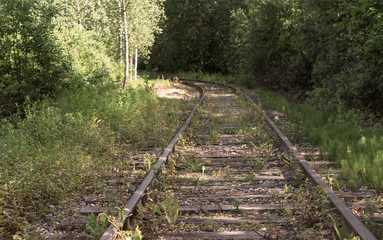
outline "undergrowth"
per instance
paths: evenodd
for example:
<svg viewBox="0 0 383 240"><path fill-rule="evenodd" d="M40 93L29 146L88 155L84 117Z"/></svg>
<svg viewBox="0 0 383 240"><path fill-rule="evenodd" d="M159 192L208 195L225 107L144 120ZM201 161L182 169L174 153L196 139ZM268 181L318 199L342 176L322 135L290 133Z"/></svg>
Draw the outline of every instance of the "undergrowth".
<svg viewBox="0 0 383 240"><path fill-rule="evenodd" d="M279 95L258 88L255 92L261 97L266 108L276 110L284 113L295 126L303 125L303 135L294 135L297 142L307 137L311 144L320 146L322 153L328 153L329 159L337 162L341 167L341 172L343 177L351 188L356 189L365 186L383 191L383 127L381 122L376 123L366 122L362 113L355 111L351 111L337 117L324 115L313 106L307 103L299 104L294 103Z"/></svg>
<svg viewBox="0 0 383 240"><path fill-rule="evenodd" d="M180 107L186 108L188 104L181 101L158 99L153 91L153 86L147 83L135 88L131 87L125 91L118 89L113 85L94 86L88 85L78 89L71 89L63 93L54 101L49 99L30 105L27 109L24 116L15 116L11 119L1 119L0 138L0 239L11 239L16 232L29 231L27 222L32 222L41 216L41 212L47 211L48 204L54 204L76 192L92 189L119 164L118 156L138 147L164 146L177 129Z"/></svg>

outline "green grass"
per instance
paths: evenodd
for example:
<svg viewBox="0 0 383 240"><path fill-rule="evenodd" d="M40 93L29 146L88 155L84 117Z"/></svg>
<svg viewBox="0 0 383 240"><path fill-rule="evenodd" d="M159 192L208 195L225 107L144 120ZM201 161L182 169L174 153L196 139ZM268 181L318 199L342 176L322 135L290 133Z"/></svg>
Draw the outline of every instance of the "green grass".
<svg viewBox="0 0 383 240"><path fill-rule="evenodd" d="M0 119L0 239L11 239L16 232L31 231L26 223L36 221L27 213L36 212L38 217L46 210L49 204L58 204L61 200L79 192L97 187L101 181L115 172L112 168L124 165L123 158L117 158L138 147L165 146L178 128L180 115L178 111L188 108L189 104L179 100L169 100L157 98L151 86L145 83L144 78L136 82L141 83L124 91L117 88L113 85L106 85L98 86L88 85L78 89L72 89L62 93L55 101L47 99L39 103L33 104L26 110L26 114L23 118L16 116L11 119Z"/></svg>
<svg viewBox="0 0 383 240"><path fill-rule="evenodd" d="M327 152L330 159L340 164L343 177L351 188L358 188L362 186L367 186L383 192L383 128L381 124L376 124L375 126L367 125L363 122L357 119L362 119L358 113L348 114L347 119L338 116L337 118L326 116L307 103L297 104L290 101L278 94L260 89L254 91L262 98L264 106L268 109L276 110L285 113L294 126L301 124L304 128L303 136L308 138L312 145L316 145L321 147L321 151ZM301 141L298 136L297 141Z"/></svg>
<svg viewBox="0 0 383 240"><path fill-rule="evenodd" d="M266 109L275 110L286 114L290 122L289 136L294 142L303 141L308 141L313 145L320 146L322 152L328 152L329 159L337 162L342 168L341 174L350 187L356 189L362 186L367 186L383 192L383 123L379 122L373 125L369 122L364 121L364 115L354 111L350 111L342 115L326 115L319 111L312 105L308 103L297 104L278 94L259 88L253 91L262 98L262 103ZM217 81L227 83L235 83L239 85L245 85L249 82L255 82L250 80L251 76L239 76L186 72L173 73L166 76L176 76L184 78L199 79ZM300 125L303 127L303 131L296 131Z"/></svg>

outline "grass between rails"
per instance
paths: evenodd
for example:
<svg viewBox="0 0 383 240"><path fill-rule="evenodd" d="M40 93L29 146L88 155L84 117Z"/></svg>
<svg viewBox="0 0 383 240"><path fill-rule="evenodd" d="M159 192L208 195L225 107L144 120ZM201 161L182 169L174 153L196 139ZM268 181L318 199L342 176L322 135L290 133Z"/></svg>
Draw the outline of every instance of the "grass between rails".
<svg viewBox="0 0 383 240"><path fill-rule="evenodd" d="M208 108L215 108L208 100L200 108L196 117L192 121L191 126L187 129L182 142L173 156L168 162L168 166L160 174L155 181L155 186L148 196L149 201L146 207L140 206L135 224L142 230L145 237L150 238L158 237L158 233L205 231L211 232L218 231L256 231L263 232L264 238L283 238L283 229L272 220L278 220L278 215L287 218L284 222L285 229L293 229L297 232L307 230L303 239L317 239L314 228L318 227L326 229L333 228L337 229L337 218L326 211L328 200L326 195L319 187L308 192L309 184L308 180L302 181L304 174L296 168L296 164L291 157L289 168L296 169L293 174L296 184L302 184L298 189L285 185L283 192L294 197L294 201L298 209L294 211L282 207L277 215L265 215L269 222L261 224L250 221L239 225L225 225L218 217L250 217L240 209L240 205L254 201L252 200L239 200L201 199L201 195L208 195L209 190L201 190L202 186L209 182L199 179L204 176L215 177L225 177L233 183L235 174L232 168L226 166L225 171L219 167L205 167L209 169L206 173L203 161L189 152L195 144L206 147L218 140L220 134L215 129L215 125L223 124L222 119L209 113ZM272 148L273 142L261 114L255 114L253 106L243 99L237 99L242 108L247 110L237 118L233 118L231 122L235 125L245 126L249 123L258 122L257 127L241 127L235 130L239 134L243 133L250 136L245 141L249 143L249 148L258 153L268 155L267 152ZM202 211L194 214L179 211L179 206L184 204L200 207L207 204L215 205L220 209L223 204L232 204L236 210L224 214L221 210L217 213L202 214ZM276 195L270 199L261 199L261 201L278 203L282 200ZM195 194L195 198L186 200L181 198L178 203L177 196L183 195ZM185 221L183 219L193 219L196 216L204 216L205 220L201 222ZM194 185L194 190L181 191L181 184ZM248 174L242 182L252 182L255 174ZM254 169L261 170L265 162L259 159L260 164L254 164ZM345 239L348 233L340 230L338 232L339 239ZM218 192L223 195L230 195L228 191L222 190ZM175 171L175 167L184 180L180 180ZM298 235L287 237L298 239ZM204 135L203 141L198 135ZM166 190L166 186L173 186ZM213 190L209 193L218 193ZM178 220L179 215L183 218ZM279 157L284 158L285 154ZM210 135L210 139L205 137ZM285 200L289 199L286 195ZM269 157L266 161L270 161Z"/></svg>
<svg viewBox="0 0 383 240"><path fill-rule="evenodd" d="M303 131L291 131L289 137L296 141L308 140L311 144L316 145L321 147L322 152L327 152L330 159L339 163L342 170L342 175L348 186L354 189L365 186L375 189L379 191L383 191L383 125L381 121L376 123L366 122L364 114L354 110L341 114L335 112L333 116L328 116L317 110L314 106L309 103L297 104L290 101L278 94L258 88L254 92L262 97L262 102L267 109L276 110L285 113L294 128L298 128L303 127ZM171 75L186 78L209 80L241 85L254 81L249 81L250 76L236 76L216 74L192 73L179 72Z"/></svg>
<svg viewBox="0 0 383 240"><path fill-rule="evenodd" d="M361 114L354 112L350 112L342 118L332 119L328 116L324 115L308 103L300 104L296 104L277 94L263 90L258 89L254 91L261 97L266 108L276 110L284 113L295 127L303 126L303 132L291 135L297 143L303 139L307 139L311 144L320 146L322 152L327 152L329 159L337 162L341 166L342 172L342 176L351 188L358 188L362 186L367 186L383 192L383 127L380 123L373 125L368 125L364 122Z"/></svg>
<svg viewBox="0 0 383 240"><path fill-rule="evenodd" d="M33 105L27 110L25 118L1 119L0 138L0 239L12 239L16 233L29 232L28 223L35 221L45 212L49 211L48 206L68 197L77 192L86 191L95 187L118 166L123 163L119 156L138 147L157 146L164 146L178 128L181 110L190 107L184 101L160 99L153 93L153 87L148 84L138 85L134 88L123 91L112 85L100 86L86 86L80 89L74 89L66 91L55 101L49 99Z"/></svg>

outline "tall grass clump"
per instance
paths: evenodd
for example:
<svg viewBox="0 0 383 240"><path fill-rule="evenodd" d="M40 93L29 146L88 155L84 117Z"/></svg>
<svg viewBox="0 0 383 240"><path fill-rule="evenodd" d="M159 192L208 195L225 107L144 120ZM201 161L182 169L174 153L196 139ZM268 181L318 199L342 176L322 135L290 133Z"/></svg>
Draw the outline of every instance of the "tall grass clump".
<svg viewBox="0 0 383 240"><path fill-rule="evenodd" d="M178 112L181 105L170 104L156 97L151 86L147 84L136 88L130 88L124 91L116 88L113 84L104 84L99 86L87 85L81 88L69 89L63 93L55 100L48 99L31 105L25 110L25 116L21 117L14 116L13 119L1 119L0 138L0 238L9 240L16 231L27 231L25 222L33 221L36 212L44 211L49 204L56 204L65 197L85 189L92 189L117 166L117 156L139 147L152 146L162 146L173 133L176 128L179 116Z"/></svg>
<svg viewBox="0 0 383 240"><path fill-rule="evenodd" d="M297 104L275 93L259 89L255 92L260 95L266 108L276 110L285 113L289 120L296 124L303 125L304 136L307 137L311 144L320 146L322 152L328 153L329 159L337 162L341 167L341 175L351 188L358 188L365 186L383 191L383 127L380 121L374 124L364 122L363 114L357 111L352 112L348 112L342 115L328 115L324 114L308 103ZM293 139L297 141L301 141L304 139Z"/></svg>

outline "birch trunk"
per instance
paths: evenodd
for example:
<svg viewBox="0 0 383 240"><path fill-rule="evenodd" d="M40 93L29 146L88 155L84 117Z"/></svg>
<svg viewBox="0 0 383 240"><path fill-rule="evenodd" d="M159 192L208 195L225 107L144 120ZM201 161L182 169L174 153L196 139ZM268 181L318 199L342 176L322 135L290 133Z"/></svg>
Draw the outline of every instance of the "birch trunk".
<svg viewBox="0 0 383 240"><path fill-rule="evenodd" d="M135 79L137 82L137 76L138 62L138 50L136 46L135 51Z"/></svg>
<svg viewBox="0 0 383 240"><path fill-rule="evenodd" d="M119 61L120 67L123 63L123 58L124 60L123 53L123 26L121 18L119 18L119 24L120 28L119 37ZM119 2L118 0L119 8L119 12L121 15L119 16L122 16L123 13L121 0Z"/></svg>
<svg viewBox="0 0 383 240"><path fill-rule="evenodd" d="M134 59L133 53L130 57L130 79L131 83L133 79L133 57Z"/></svg>
<svg viewBox="0 0 383 240"><path fill-rule="evenodd" d="M125 41L125 73L124 80L123 89L126 89L128 84L129 78L128 80L129 74L129 40L128 36L127 17L127 9L126 0L123 0L123 15L124 19Z"/></svg>

